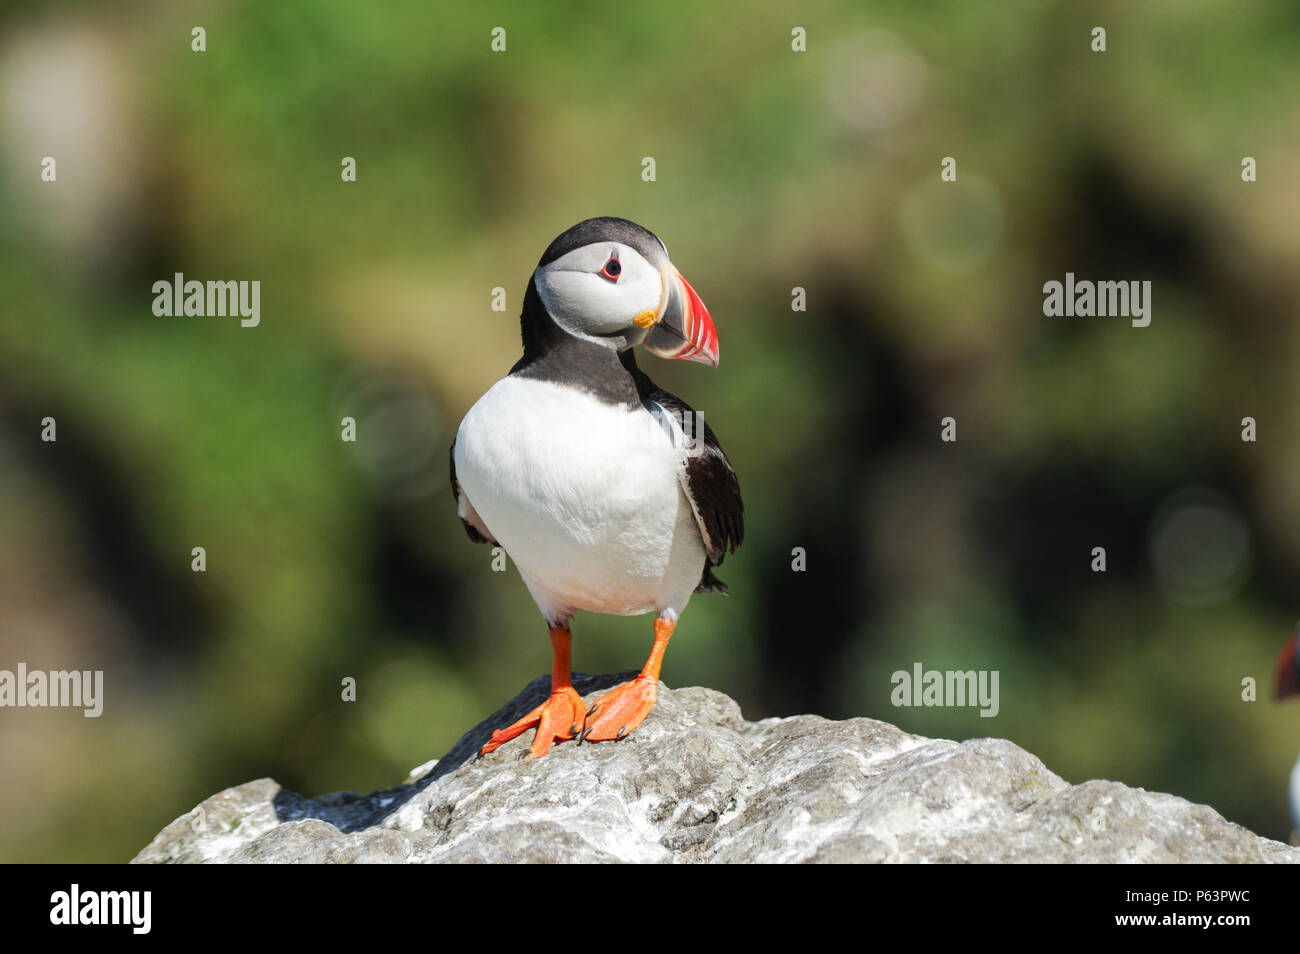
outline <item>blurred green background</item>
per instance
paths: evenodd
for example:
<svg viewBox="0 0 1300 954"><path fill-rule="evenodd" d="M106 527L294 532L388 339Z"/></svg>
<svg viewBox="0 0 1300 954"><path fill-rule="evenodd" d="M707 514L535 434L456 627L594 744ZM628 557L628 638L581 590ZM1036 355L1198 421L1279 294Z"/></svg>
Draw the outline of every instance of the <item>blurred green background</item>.
<svg viewBox="0 0 1300 954"><path fill-rule="evenodd" d="M216 790L267 774L303 794L392 786L550 666L545 628L516 573L491 573L489 551L466 540L447 489L446 450L463 413L519 356L517 309L536 257L558 232L588 215L625 215L658 232L717 320L724 359L718 371L642 357L651 376L707 413L742 478L748 542L719 572L734 595L693 601L663 668L669 685L706 684L736 697L750 719L801 712L882 718L928 736L1008 736L1072 782L1101 776L1202 801L1265 835L1287 838L1284 781L1300 747L1300 709L1271 701L1273 659L1300 610L1300 268L1300 9L1276 2L814 2L798 9L709 3L125 3L0 6L0 667L104 669L105 713L0 709L0 859L126 861L165 824ZM1152 324L1043 317L1041 285L1069 271L1081 278L1153 281ZM920 661L928 668L1000 670L1002 711L892 708L890 674ZM153 316L151 284L180 271L188 278L262 281L261 322ZM650 645L650 619L578 618L574 668L590 672L639 667ZM939 419L958 419L958 443L939 441ZM57 418L58 443L39 441L42 417ZM1259 182L1241 182L1242 156L1258 159ZM958 182L939 182L943 156L957 158ZM1107 547L1108 572L1089 571L1093 546ZM207 548L207 573L190 572L191 547ZM358 419L358 442L340 441L342 416ZM356 157L358 182L340 181L341 157ZM1245 415L1258 419L1259 442L1240 440ZM1089 49L1096 25L1108 28L1108 52ZM1259 680L1259 702L1241 701L1244 677ZM192 27L207 29L207 52L190 51ZM808 311L791 312L792 287L807 289ZM791 51L792 27L807 29L807 53ZM45 155L57 158L57 183L40 180ZM494 26L507 28L506 52L489 49ZM657 182L641 181L642 157L656 158ZM791 572L792 548L806 548L807 572ZM490 310L495 286L507 289L508 312ZM357 679L357 702L339 698L346 676Z"/></svg>

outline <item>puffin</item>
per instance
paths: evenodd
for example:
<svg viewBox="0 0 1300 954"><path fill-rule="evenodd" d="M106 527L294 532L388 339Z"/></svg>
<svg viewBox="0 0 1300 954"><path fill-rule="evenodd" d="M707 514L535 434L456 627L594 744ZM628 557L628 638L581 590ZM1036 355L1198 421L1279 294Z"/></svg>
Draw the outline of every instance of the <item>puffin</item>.
<svg viewBox="0 0 1300 954"><path fill-rule="evenodd" d="M1278 700L1300 695L1300 624L1297 629L1284 645L1277 659L1276 670L1275 692ZM1293 843L1300 844L1300 759L1298 759L1290 774L1288 789L1288 802L1293 828Z"/></svg>
<svg viewBox="0 0 1300 954"><path fill-rule="evenodd" d="M478 754L486 755L531 728L535 737L518 758L542 758L559 742L623 741L653 709L663 657L679 619L694 593L727 593L727 588L711 571L744 540L743 505L737 476L710 425L684 401L654 384L636 362L635 351L718 367L720 346L712 317L695 290L673 265L663 242L650 230L622 217L598 217L582 221L557 236L542 254L525 290L521 314L522 357L465 414L450 449L451 489L469 540L504 549L546 622L553 654L550 696L520 720L496 730ZM654 616L652 648L639 674L586 707L571 682L571 624L577 612Z"/></svg>

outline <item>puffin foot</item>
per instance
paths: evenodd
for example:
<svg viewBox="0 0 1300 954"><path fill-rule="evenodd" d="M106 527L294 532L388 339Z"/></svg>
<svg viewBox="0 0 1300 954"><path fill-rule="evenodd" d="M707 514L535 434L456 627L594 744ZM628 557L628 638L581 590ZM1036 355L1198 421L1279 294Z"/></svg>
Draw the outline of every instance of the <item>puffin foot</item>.
<svg viewBox="0 0 1300 954"><path fill-rule="evenodd" d="M582 730L585 724L586 708L576 690L571 686L565 686L552 692L548 699L521 719L506 728L494 731L490 740L479 751L480 756L488 754L536 725L537 731L531 746L521 752L519 758L540 758L549 752L554 742L575 738Z"/></svg>
<svg viewBox="0 0 1300 954"><path fill-rule="evenodd" d="M616 687L597 701L588 715L585 728L579 738L579 742L620 741L640 725L654 707L657 690L657 680L643 674L628 682Z"/></svg>

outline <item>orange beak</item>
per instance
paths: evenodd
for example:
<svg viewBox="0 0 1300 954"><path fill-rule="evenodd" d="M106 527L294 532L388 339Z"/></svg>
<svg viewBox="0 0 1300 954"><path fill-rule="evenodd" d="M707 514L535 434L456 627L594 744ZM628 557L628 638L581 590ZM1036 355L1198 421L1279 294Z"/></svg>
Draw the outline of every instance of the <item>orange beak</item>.
<svg viewBox="0 0 1300 954"><path fill-rule="evenodd" d="M661 270L664 286L659 311L652 326L643 343L649 351L662 357L695 361L716 367L719 362L718 337L714 323L705 305L692 287L671 264L666 263Z"/></svg>

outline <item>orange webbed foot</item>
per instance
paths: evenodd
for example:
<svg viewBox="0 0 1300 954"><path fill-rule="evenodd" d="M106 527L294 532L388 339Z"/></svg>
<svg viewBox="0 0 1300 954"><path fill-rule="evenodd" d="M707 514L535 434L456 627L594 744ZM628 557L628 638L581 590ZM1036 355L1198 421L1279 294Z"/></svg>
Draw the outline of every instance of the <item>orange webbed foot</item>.
<svg viewBox="0 0 1300 954"><path fill-rule="evenodd" d="M640 674L634 679L617 687L599 699L587 714L586 725L580 737L580 742L619 741L640 725L654 707L657 690L657 680Z"/></svg>
<svg viewBox="0 0 1300 954"><path fill-rule="evenodd" d="M575 738L585 728L586 708L576 690L571 685L553 691L547 700L521 719L506 728L494 731L490 740L480 749L479 756L486 755L534 726L538 728L531 746L520 753L519 758L540 758L549 752L554 742Z"/></svg>

